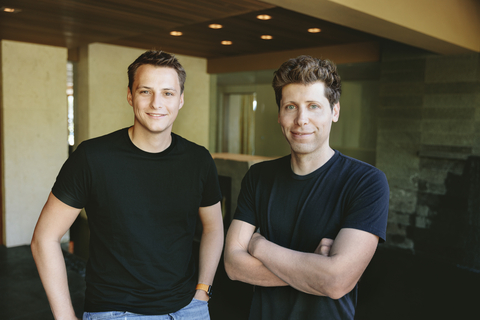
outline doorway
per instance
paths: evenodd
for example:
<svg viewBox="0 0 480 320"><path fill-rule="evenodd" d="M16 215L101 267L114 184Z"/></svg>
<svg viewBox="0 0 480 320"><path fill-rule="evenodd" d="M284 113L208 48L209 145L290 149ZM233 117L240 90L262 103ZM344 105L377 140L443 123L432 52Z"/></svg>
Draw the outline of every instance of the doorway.
<svg viewBox="0 0 480 320"><path fill-rule="evenodd" d="M223 117L220 138L221 136L221 152L225 152L239 154L255 154L255 123L256 93L225 93L223 96Z"/></svg>

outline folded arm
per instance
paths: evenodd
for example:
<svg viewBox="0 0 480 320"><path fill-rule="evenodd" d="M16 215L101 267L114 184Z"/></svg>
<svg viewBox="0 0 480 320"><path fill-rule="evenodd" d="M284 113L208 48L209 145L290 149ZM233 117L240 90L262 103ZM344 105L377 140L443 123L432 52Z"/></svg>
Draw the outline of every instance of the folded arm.
<svg viewBox="0 0 480 320"><path fill-rule="evenodd" d="M74 222L81 210L76 208L70 207L59 200L51 193L42 211L36 226L33 236L31 246L32 253L43 285L45 290L55 319L77 319L74 312L69 291L65 262L60 245L60 240Z"/></svg>
<svg viewBox="0 0 480 320"><path fill-rule="evenodd" d="M378 237L366 232L354 229L342 229L334 241L327 239L323 239L313 254L296 251L279 246L267 240L258 233L253 234L255 227L245 222L234 220L228 232L227 237L225 255L225 267L230 278L256 285L265 286L274 286L289 285L300 291L311 294L330 297L334 299L338 299L352 290L372 258L378 244Z"/></svg>
<svg viewBox="0 0 480 320"><path fill-rule="evenodd" d="M203 284L212 285L214 277L222 252L224 241L224 230L220 202L208 207L203 207L199 208L199 215L203 228L202 239L201 237L199 256L199 275L198 282ZM201 290L197 290L194 298L208 301L209 298L205 291Z"/></svg>
<svg viewBox="0 0 480 320"><path fill-rule="evenodd" d="M229 228L227 235L224 257L225 268L230 279L245 282L250 284L263 286L267 287L272 286L284 286L289 285L264 266L262 262L248 253L248 245L255 231L255 226L239 220L234 219Z"/></svg>
<svg viewBox="0 0 480 320"><path fill-rule="evenodd" d="M314 295L324 295L334 299L339 299L353 289L371 260L378 244L378 237L370 233L361 230L345 228L341 229L334 241L328 256L312 253L308 253L291 250L272 243L259 234L253 236L248 249L250 254L262 262L264 266L297 290Z"/></svg>

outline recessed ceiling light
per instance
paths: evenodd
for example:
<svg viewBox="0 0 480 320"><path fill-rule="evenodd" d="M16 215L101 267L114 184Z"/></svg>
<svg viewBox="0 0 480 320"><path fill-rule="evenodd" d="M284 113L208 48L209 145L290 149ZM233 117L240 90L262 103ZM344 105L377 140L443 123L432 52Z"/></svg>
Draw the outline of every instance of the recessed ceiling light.
<svg viewBox="0 0 480 320"><path fill-rule="evenodd" d="M232 41L226 40L220 42L222 43L220 44L225 45L232 45Z"/></svg>
<svg viewBox="0 0 480 320"><path fill-rule="evenodd" d="M270 40L274 38L270 35L262 35L261 38L262 39L266 40Z"/></svg>
<svg viewBox="0 0 480 320"><path fill-rule="evenodd" d="M310 28L309 27L308 32L313 33L317 33L321 32L321 29L317 28Z"/></svg>
<svg viewBox="0 0 480 320"><path fill-rule="evenodd" d="M175 36L182 36L183 34L182 32L178 31L172 31L171 30L170 35Z"/></svg>
<svg viewBox="0 0 480 320"><path fill-rule="evenodd" d="M262 14L261 15L257 15L257 19L262 20L270 20L272 17L270 15Z"/></svg>
<svg viewBox="0 0 480 320"><path fill-rule="evenodd" d="M0 10L4 12L11 13L17 13L21 11L21 9L8 7L1 7Z"/></svg>
<svg viewBox="0 0 480 320"><path fill-rule="evenodd" d="M209 28L214 29L219 29L223 28L223 25L219 24L211 24L210 23Z"/></svg>

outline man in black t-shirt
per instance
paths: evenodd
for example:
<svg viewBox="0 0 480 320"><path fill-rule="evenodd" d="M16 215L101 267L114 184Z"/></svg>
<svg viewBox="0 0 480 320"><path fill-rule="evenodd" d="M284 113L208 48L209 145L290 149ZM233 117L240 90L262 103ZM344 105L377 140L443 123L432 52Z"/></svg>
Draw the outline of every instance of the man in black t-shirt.
<svg viewBox="0 0 480 320"><path fill-rule="evenodd" d="M309 56L301 56L284 63L275 73L273 84L278 108L278 121L291 150L291 155L282 158L253 165L244 177L235 216L228 231L225 250L225 268L230 278L256 285L250 313L250 319L331 319L353 320L357 297L357 283L374 254L379 241L385 240L389 195L388 183L384 174L373 166L343 155L329 146L331 124L339 120L341 83L334 64L327 60L316 59Z"/></svg>
<svg viewBox="0 0 480 320"><path fill-rule="evenodd" d="M134 112L134 123L132 127L122 129L104 136L82 142L63 165L37 223L32 241L32 252L55 319L76 319L69 294L65 264L59 242L84 207L87 214L90 231L90 256L87 263L84 319L136 319L146 315L156 319L209 319L208 302L214 277L223 246L223 224L220 203L221 196L215 164L207 150L171 132L172 126L184 102L184 83L187 75L175 56L161 51L147 51L135 60L128 68L129 81L127 99ZM198 273L196 269L192 249L197 219L202 223L203 230L200 246Z"/></svg>

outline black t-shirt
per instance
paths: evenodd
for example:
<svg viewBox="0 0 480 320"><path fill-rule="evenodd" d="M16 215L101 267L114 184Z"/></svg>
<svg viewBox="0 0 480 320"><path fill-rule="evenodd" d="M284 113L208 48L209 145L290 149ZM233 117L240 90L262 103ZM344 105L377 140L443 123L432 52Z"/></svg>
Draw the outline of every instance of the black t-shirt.
<svg viewBox="0 0 480 320"><path fill-rule="evenodd" d="M212 158L206 149L173 134L171 145L161 153L148 153L137 148L131 141L126 128L105 136L82 142L61 169L52 191L59 200L75 208L85 208L90 229L90 257L87 264L85 310L90 312L111 311L126 311L143 314L164 314L174 312L187 305L193 297L196 283L192 247L199 207L210 206L220 201L221 197L216 168Z"/></svg>
<svg viewBox="0 0 480 320"><path fill-rule="evenodd" d="M261 233L266 239L284 247L303 252L314 252L323 237L334 239L342 227L362 230L378 236L381 242L385 240L389 197L389 189L385 174L372 166L355 159L343 155L336 151L333 157L317 170L305 176L295 175L291 169L290 156L259 163L251 167L242 182L235 218L259 227ZM249 319L353 319L356 305L357 287L339 300L307 294L290 287L256 287Z"/></svg>

